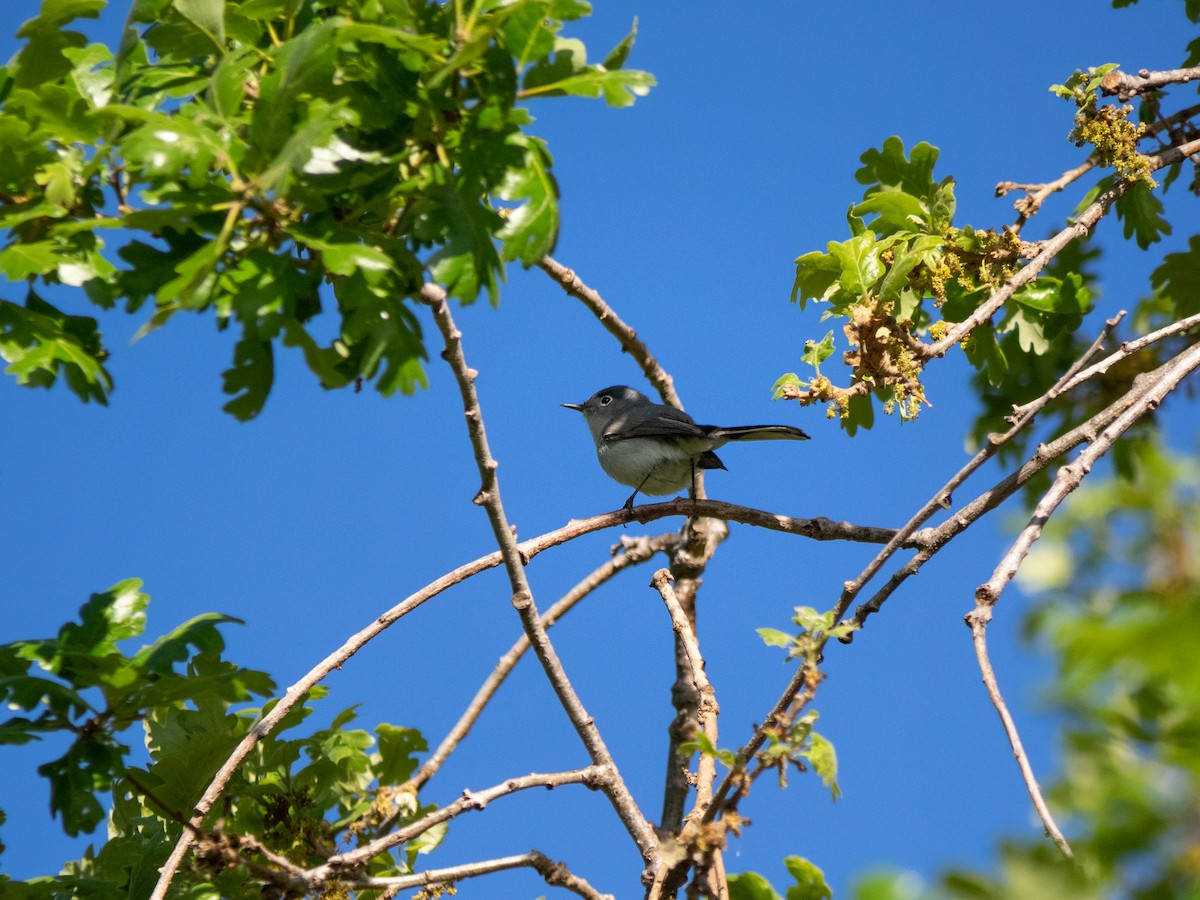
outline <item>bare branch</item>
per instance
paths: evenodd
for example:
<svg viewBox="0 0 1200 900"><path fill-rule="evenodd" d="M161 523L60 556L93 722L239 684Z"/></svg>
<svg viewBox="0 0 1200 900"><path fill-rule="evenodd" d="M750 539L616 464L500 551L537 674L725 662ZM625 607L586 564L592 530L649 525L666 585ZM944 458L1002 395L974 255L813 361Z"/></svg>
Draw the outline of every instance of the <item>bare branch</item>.
<svg viewBox="0 0 1200 900"><path fill-rule="evenodd" d="M592 765L582 769L552 773L535 773L510 779L480 791L464 790L460 798L397 830L345 853L334 855L321 865L306 871L304 877L311 886L316 886L366 863L375 856L412 839L466 812L483 810L493 801L520 791L540 787L552 789L570 784L582 784L592 790L605 790L612 778L612 772L604 766Z"/></svg>
<svg viewBox="0 0 1200 900"><path fill-rule="evenodd" d="M860 627L905 580L913 575L947 543L984 515L997 507L1056 459L1079 445L1097 441L1103 430L1116 421L1136 403L1148 384L1156 383L1173 369L1180 357L1176 357L1156 369L1137 377L1131 390L1089 419L1047 444L1041 444L1026 463L955 513L941 525L920 532L925 546L890 577L889 581L866 603L859 606L849 621Z"/></svg>
<svg viewBox="0 0 1200 900"><path fill-rule="evenodd" d="M479 716L506 678L530 647L529 637L522 635L500 659L496 667L486 680L459 719L434 752L399 790L415 793L438 771L446 759L469 733ZM574 587L542 615L544 626L549 628L593 591L626 568L647 561L658 552L666 552L681 540L677 534L671 533L652 537L624 538L613 558L599 567Z"/></svg>
<svg viewBox="0 0 1200 900"><path fill-rule="evenodd" d="M562 887L588 900L616 900L612 895L600 893L584 880L570 873L564 863L552 861L536 850L527 853L427 871L407 876L350 879L339 882L342 887L352 890L389 890L393 892L406 889L449 883L517 868L532 868L540 874L549 885Z"/></svg>
<svg viewBox="0 0 1200 900"><path fill-rule="evenodd" d="M1133 402L1091 442L1088 448L1081 452L1075 462L1060 469L1051 488L1037 504L1029 522L997 566L991 578L977 589L978 613L990 615L990 610L1010 582L1032 545L1039 537L1044 524L1068 495L1077 488L1097 460L1104 455L1120 435L1144 415L1155 409L1183 378L1200 366L1200 343L1184 351L1158 370L1160 374L1153 378L1139 377L1130 393L1135 395Z"/></svg>
<svg viewBox="0 0 1200 900"><path fill-rule="evenodd" d="M662 397L663 402L680 409L682 405L674 389L672 377L663 369L633 328L626 324L605 302L595 290L587 286L573 270L562 265L548 255L538 262L538 266L560 284L568 294L580 300L597 318L604 327L617 338L625 352L629 353L641 368L646 377Z"/></svg>
<svg viewBox="0 0 1200 900"><path fill-rule="evenodd" d="M1200 66L1170 70L1152 71L1141 69L1135 76L1117 70L1107 73L1102 79L1100 87L1103 94L1117 96L1119 100L1126 101L1138 95L1170 84L1183 83L1200 79Z"/></svg>
<svg viewBox="0 0 1200 900"><path fill-rule="evenodd" d="M1002 697L988 654L986 640L986 628L989 620L968 614L965 619L972 632L975 651L987 692L1000 718L1030 797L1046 831L1066 859L1074 860L1073 851L1055 821L1043 797L1015 724Z"/></svg>
<svg viewBox="0 0 1200 900"><path fill-rule="evenodd" d="M459 384L465 416L482 482L474 501L486 509L512 588L512 604L517 611L533 649L565 711L595 765L605 770L606 776L602 788L639 850L647 867L655 867L658 857L658 839L618 772L617 767L593 719L574 690L552 645L537 610L525 571L526 561L503 509L496 472L498 465L490 452L474 382L477 373L468 367L462 350L461 335L453 321L445 292L437 285L425 284L420 296L431 308L445 345L444 357L451 367Z"/></svg>
<svg viewBox="0 0 1200 900"><path fill-rule="evenodd" d="M1152 344L1187 330L1200 324L1200 314L1195 314L1170 324L1140 337L1123 342L1118 350L1087 368L1074 373L1067 373L1071 376L1059 390L1060 394L1071 390L1080 384L1107 371L1118 362ZM1026 404L1013 410L1017 414L1022 414L1032 404Z"/></svg>
<svg viewBox="0 0 1200 900"><path fill-rule="evenodd" d="M1000 197L1013 190L1026 190L1026 196L1017 200L1014 205L1019 215L1013 229L1019 231L1024 224L1038 212L1047 198L1053 194L1061 191L1097 166L1099 162L1098 157L1092 156L1080 165L1066 172L1058 178L1048 183L1032 185L1009 182L1000 182L995 189L996 196Z"/></svg>

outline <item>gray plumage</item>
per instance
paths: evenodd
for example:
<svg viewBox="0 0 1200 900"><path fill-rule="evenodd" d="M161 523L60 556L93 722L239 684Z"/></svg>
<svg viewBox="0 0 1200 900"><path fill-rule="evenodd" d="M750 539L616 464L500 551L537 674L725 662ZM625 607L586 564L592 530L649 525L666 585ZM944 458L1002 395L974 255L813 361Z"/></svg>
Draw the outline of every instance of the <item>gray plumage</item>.
<svg viewBox="0 0 1200 900"><path fill-rule="evenodd" d="M693 485L695 469L726 469L714 450L731 441L784 440L806 440L810 437L797 427L780 425L723 427L697 424L689 415L671 406L655 403L633 388L618 385L599 391L582 404L561 404L583 414L594 441L598 459L604 471L618 483L635 488L625 505L628 509L639 492L651 495L663 495L680 491Z"/></svg>

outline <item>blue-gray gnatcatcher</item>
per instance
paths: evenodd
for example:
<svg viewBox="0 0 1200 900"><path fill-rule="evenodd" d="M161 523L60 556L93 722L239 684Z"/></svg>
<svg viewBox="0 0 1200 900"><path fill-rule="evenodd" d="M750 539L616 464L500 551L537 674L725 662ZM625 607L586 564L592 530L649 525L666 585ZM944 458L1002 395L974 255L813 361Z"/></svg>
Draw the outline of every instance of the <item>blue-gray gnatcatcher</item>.
<svg viewBox="0 0 1200 900"><path fill-rule="evenodd" d="M627 386L615 386L599 391L582 404L561 404L583 414L594 440L598 459L604 471L618 483L635 488L623 507L629 509L639 492L651 495L666 495L694 485L695 469L725 469L724 464L713 451L730 441L773 440L777 439L806 440L810 437L799 428L783 425L725 427L698 425L689 415L671 406L655 403L639 392Z"/></svg>

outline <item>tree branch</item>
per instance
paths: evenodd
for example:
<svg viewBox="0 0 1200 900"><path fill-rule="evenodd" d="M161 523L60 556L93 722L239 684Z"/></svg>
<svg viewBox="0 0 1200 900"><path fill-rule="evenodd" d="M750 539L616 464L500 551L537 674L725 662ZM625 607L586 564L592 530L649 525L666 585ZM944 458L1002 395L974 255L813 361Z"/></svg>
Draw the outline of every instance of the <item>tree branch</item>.
<svg viewBox="0 0 1200 900"><path fill-rule="evenodd" d="M503 509L496 472L498 465L490 452L474 382L478 374L468 367L462 350L461 335L453 321L445 292L437 285L427 284L421 290L421 299L431 307L446 348L444 355L458 382L466 420L482 483L474 502L486 509L513 590L512 601L535 653L568 717L575 728L594 765L606 770L602 789L637 846L647 867L657 867L659 840L620 776L616 765L594 722L574 690L551 643L537 610L524 568L526 562Z"/></svg>
<svg viewBox="0 0 1200 900"><path fill-rule="evenodd" d="M506 678L530 647L529 637L523 634L502 657L456 723L437 748L414 775L399 790L415 793L436 774L446 759L469 733L479 716ZM549 628L593 591L626 568L645 562L660 552L666 552L680 540L678 534L670 533L653 537L623 538L613 558L596 569L548 609L542 616L544 627Z"/></svg>
<svg viewBox="0 0 1200 900"><path fill-rule="evenodd" d="M968 614L965 619L972 632L974 646L983 681L989 696L1000 718L1005 732L1008 738L1028 793L1047 833L1066 859L1074 860L1073 851L1057 825L1043 797L1014 722L1003 699L989 659L986 641L986 628L989 621Z"/></svg>
<svg viewBox="0 0 1200 900"><path fill-rule="evenodd" d="M1069 225L1042 244L1039 252L963 321L951 326L942 339L926 346L922 352L926 359L942 356L978 325L992 317L1020 288L1034 280L1046 265L1071 242L1089 232L1134 182L1122 178L1092 203ZM1200 140L1194 140L1147 158L1151 172L1176 163L1200 151Z"/></svg>
<svg viewBox="0 0 1200 900"><path fill-rule="evenodd" d="M990 579L976 589L975 608L964 617L972 632L975 649L985 684L1011 744L1028 792L1047 832L1066 858L1073 859L1072 851L1053 819L1043 799L1014 722L1005 705L987 655L986 630L995 605L1040 535L1045 524L1069 494L1075 490L1097 462L1123 433L1143 416L1157 408L1164 398L1186 377L1200 367L1200 343L1182 352L1160 369L1158 377L1145 379L1130 391L1134 398L1124 411L1105 427L1074 462L1060 468L1051 487L1037 504L1027 524L995 569Z"/></svg>
<svg viewBox="0 0 1200 900"><path fill-rule="evenodd" d="M599 892L583 879L571 874L564 863L551 860L535 849L524 854L465 864L398 877L370 877L339 881L340 886L350 890L385 890L393 892L411 888L445 884L516 868L532 868L542 876L548 885L562 887L588 900L616 900L613 896Z"/></svg>
<svg viewBox="0 0 1200 900"><path fill-rule="evenodd" d="M866 603L858 607L849 621L860 627L905 580L913 575L947 543L988 512L994 509L1059 457L1081 444L1096 442L1101 433L1134 405L1147 384L1155 383L1171 370L1180 357L1176 357L1152 371L1138 376L1132 389L1084 422L1047 444L1041 444L1026 463L955 513L939 526L919 532L926 545L890 577L888 582Z"/></svg>
<svg viewBox="0 0 1200 900"><path fill-rule="evenodd" d="M842 593L834 607L835 621L841 620L853 599L910 536L936 512L949 508L952 502L952 493L986 462L1028 425L1049 402L1070 388L1074 377L1098 352L1126 313L1122 311L1105 322L1105 326L1089 348L1077 359L1054 385L1040 397L1023 407L1004 434L990 434L985 444L975 456L930 497L917 513L895 534L855 579L845 582ZM849 643L854 635L852 631L842 642Z"/></svg>
<svg viewBox="0 0 1200 900"><path fill-rule="evenodd" d="M582 769L551 773L535 773L513 778L479 791L464 790L460 798L397 830L345 853L334 855L324 863L305 872L304 876L310 887L316 887L356 867L364 865L375 856L415 838L433 828L466 812L483 810L493 801L520 791L538 787L552 789L569 784L582 784L592 790L604 790L611 779L611 771L602 765L592 765Z"/></svg>
<svg viewBox="0 0 1200 900"><path fill-rule="evenodd" d="M664 403L682 409L682 405L674 389L672 377L663 369L633 328L626 324L605 302L595 290L587 286L573 270L564 266L549 256L545 256L536 264L549 275L570 295L581 301L597 318L606 330L617 338L624 352L629 353L661 396Z"/></svg>
<svg viewBox="0 0 1200 900"><path fill-rule="evenodd" d="M1200 324L1200 312L1175 322L1140 337L1122 342L1118 350L1087 368L1074 373L1068 372L1070 376L1059 390L1060 394L1071 390L1080 384L1107 371L1118 362L1152 344L1187 330ZM1026 404L1014 409L1014 413L1020 415L1033 404Z"/></svg>
<svg viewBox="0 0 1200 900"><path fill-rule="evenodd" d="M185 829L160 872L151 900L163 900L173 877L195 838L193 831L202 829L204 818L224 791L230 778L258 742L270 734L310 689L340 667L371 640L407 614L454 585L502 563L499 551L478 558L436 579L384 613L356 633L290 687L233 750L195 806L190 829ZM527 562L544 551L589 533L633 522L646 523L673 515L714 517L793 534L819 541L845 540L872 543L887 543L895 530L832 521L823 517L812 519L795 518L718 501L680 499L623 509L567 523L564 527L518 544L520 555ZM916 534L903 546L922 547L923 534Z"/></svg>
<svg viewBox="0 0 1200 900"><path fill-rule="evenodd" d="M1168 84L1183 83L1200 79L1200 66L1195 67L1158 71L1141 70L1134 76L1118 70L1112 71L1103 76L1100 86L1102 93L1109 96L1116 95L1120 101L1126 101L1138 95L1164 86Z"/></svg>

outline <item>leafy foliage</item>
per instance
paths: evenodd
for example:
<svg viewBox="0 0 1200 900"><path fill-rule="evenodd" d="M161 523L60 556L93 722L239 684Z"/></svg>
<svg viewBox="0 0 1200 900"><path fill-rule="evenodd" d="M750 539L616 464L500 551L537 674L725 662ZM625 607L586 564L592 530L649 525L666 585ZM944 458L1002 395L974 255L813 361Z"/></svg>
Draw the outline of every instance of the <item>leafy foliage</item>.
<svg viewBox="0 0 1200 900"><path fill-rule="evenodd" d="M102 794L111 802L106 843L58 875L13 885L0 876L0 886L20 890L19 896L147 896L191 809L234 746L248 734L261 712L244 704L254 696L269 696L276 689L266 674L238 667L223 659L219 625L238 620L213 614L196 617L127 656L119 646L143 634L149 599L131 579L93 596L80 610L79 622L65 624L56 637L0 645L0 696L9 708L24 712L0 723L0 744L22 744L59 731L73 738L65 755L38 768L50 784L51 808L70 835L92 832L105 817ZM380 723L372 733L352 728L353 708L336 715L328 726L303 737L284 738L281 731L301 726L325 691L315 688L270 737L260 741L236 775L210 825L221 819L222 832L202 839L191 868L180 877L187 891L230 897L259 897L264 887L252 868L265 852L285 853L298 863L318 864L327 848L367 842L387 823L405 823L427 812L412 792L397 789L416 771L415 754L427 749L423 737L413 730ZM372 875L410 872L417 857L437 847L446 829L437 827L404 844L399 853L377 855L368 866ZM144 728L145 765L124 741L138 727ZM238 835L260 842L237 847Z"/></svg>
<svg viewBox="0 0 1200 900"><path fill-rule="evenodd" d="M367 378L385 395L422 386L425 349L412 302L425 279L434 279L468 304L482 293L497 303L506 261L530 264L552 249L558 232L558 195L549 148L526 130L533 120L521 101L544 96L602 97L612 106L627 106L654 83L647 73L622 69L635 37L634 30L600 63L588 63L582 43L559 35L564 24L590 12L579 0L519 0L501 5L373 0L138 0L116 54L69 26L105 11L105 0L48 0L17 34L27 43L0 76L0 226L5 232L0 274L27 285L24 306L0 299L0 352L21 384L45 388L60 375L79 397L103 402L113 387L95 320L58 311L33 291L36 283L78 286L97 307L153 308L142 332L163 326L178 312L212 312L219 327L238 330L233 365L224 374L227 410L242 420L257 415L270 393L277 346L298 348L322 385L331 389ZM122 242L105 245L105 230Z"/></svg>

